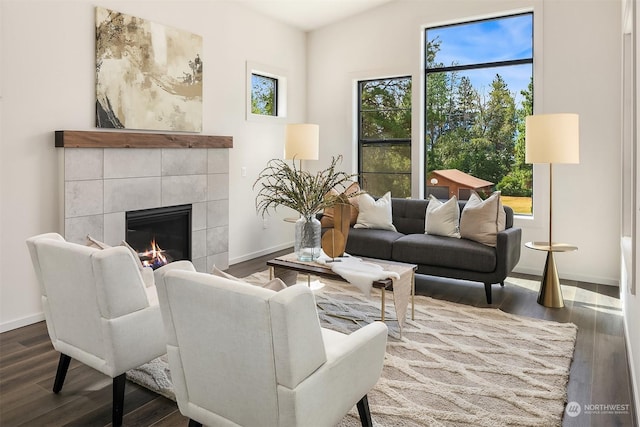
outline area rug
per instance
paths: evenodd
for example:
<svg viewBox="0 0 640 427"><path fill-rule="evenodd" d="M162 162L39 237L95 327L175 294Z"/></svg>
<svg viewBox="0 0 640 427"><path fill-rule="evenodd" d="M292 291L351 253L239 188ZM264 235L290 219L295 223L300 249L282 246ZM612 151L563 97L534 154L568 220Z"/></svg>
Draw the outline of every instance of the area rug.
<svg viewBox="0 0 640 427"><path fill-rule="evenodd" d="M560 323L511 315L497 309L472 307L421 296L415 296L415 320L410 319L410 310L401 335L396 321L387 320L389 335L382 377L368 396L375 427L422 426L561 426L566 398L566 390L578 327L570 323ZM325 287L315 292L319 316L324 327L348 333L380 317L380 293L374 293L370 300L346 283L322 279ZM127 373L127 378L175 401L166 355ZM360 426L359 417L355 408L340 422L339 427ZM267 272L261 272L244 279L258 284L267 280ZM387 297L386 318L394 318L393 306Z"/></svg>

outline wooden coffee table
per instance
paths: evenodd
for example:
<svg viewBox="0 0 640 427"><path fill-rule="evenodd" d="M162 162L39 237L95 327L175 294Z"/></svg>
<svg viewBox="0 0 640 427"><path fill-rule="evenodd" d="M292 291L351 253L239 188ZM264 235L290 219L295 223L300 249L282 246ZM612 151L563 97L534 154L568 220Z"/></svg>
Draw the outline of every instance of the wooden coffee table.
<svg viewBox="0 0 640 427"><path fill-rule="evenodd" d="M346 280L326 266L320 264L303 262L294 260L294 256L289 255L270 260L266 263L270 270L270 279L279 278L288 286L296 283L298 273L307 275L307 285L311 284L311 276L323 277L328 279L346 282ZM382 264L386 266L393 265L405 268L411 270L411 319L414 320L415 273L418 265L393 262L391 261L363 258L363 261ZM381 320L385 322L385 294L386 290L393 290L393 279L387 279L377 280L373 282L373 287L381 290Z"/></svg>

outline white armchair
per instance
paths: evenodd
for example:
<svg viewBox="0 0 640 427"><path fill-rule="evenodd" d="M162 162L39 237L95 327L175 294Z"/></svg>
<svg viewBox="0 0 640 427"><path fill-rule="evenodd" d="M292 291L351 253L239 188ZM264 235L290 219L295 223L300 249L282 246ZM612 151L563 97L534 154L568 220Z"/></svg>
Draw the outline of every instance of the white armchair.
<svg viewBox="0 0 640 427"><path fill-rule="evenodd" d="M55 233L49 233L28 238L27 243L40 286L42 301L48 332L55 349L61 353L53 388L54 393L58 393L62 388L71 358L75 359L113 378L113 397L112 420L114 426L122 425L124 394L127 371L166 353L166 344L160 311L155 294L155 287L145 288L140 271L129 249L121 246L102 250L64 241L63 237Z"/></svg>
<svg viewBox="0 0 640 427"><path fill-rule="evenodd" d="M356 403L363 426L372 426L366 395L379 379L382 369L388 329L384 323L375 322L347 335L320 327L313 293L304 285L295 285L278 292L203 273L173 270L155 277L167 338L167 350L174 388L180 412L190 418L189 426L209 425L214 426L335 426Z"/></svg>

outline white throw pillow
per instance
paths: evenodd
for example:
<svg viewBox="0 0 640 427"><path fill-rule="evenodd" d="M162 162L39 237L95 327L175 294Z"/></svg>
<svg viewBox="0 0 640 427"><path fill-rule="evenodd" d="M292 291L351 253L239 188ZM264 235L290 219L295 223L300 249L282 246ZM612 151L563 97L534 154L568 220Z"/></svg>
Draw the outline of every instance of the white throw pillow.
<svg viewBox="0 0 640 427"><path fill-rule="evenodd" d="M457 198L454 196L444 203L436 198L430 194L429 202L426 209L425 220L425 234L444 236L449 237L460 238L460 213Z"/></svg>
<svg viewBox="0 0 640 427"><path fill-rule="evenodd" d="M87 235L87 246L92 247L99 249L104 249L112 247L103 242L97 240L90 235Z"/></svg>
<svg viewBox="0 0 640 427"><path fill-rule="evenodd" d="M491 246L496 246L497 242L497 233L504 230L506 225L506 214L503 207L500 196L501 192L494 192L490 197L483 201L473 190L470 197L461 213L460 224L460 233L461 237Z"/></svg>
<svg viewBox="0 0 640 427"><path fill-rule="evenodd" d="M386 230L397 231L392 222L392 216L391 193L389 192L377 200L368 194L364 193L358 196L358 201L359 211L357 221L353 228L361 228L382 229Z"/></svg>
<svg viewBox="0 0 640 427"><path fill-rule="evenodd" d="M286 284L279 278L274 278L263 284L258 285L263 288L272 290L277 292L286 288ZM216 276L221 277L237 282L254 285L254 284L235 277L221 270L214 265L211 274Z"/></svg>
<svg viewBox="0 0 640 427"><path fill-rule="evenodd" d="M153 269L148 266L144 266L141 261L137 252L126 241L122 241L120 246L123 246L130 250L134 258L139 269L144 283L146 288L150 287L155 286L154 273ZM111 246L103 242L97 240L90 235L87 235L87 239L88 241L87 246L96 248L101 249L106 249L111 247Z"/></svg>

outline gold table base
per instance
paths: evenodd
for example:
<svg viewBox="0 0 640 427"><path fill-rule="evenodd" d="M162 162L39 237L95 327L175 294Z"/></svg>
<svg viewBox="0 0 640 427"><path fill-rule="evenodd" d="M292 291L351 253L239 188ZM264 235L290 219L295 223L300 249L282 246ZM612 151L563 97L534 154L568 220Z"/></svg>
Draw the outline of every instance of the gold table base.
<svg viewBox="0 0 640 427"><path fill-rule="evenodd" d="M552 251L548 252L540 288L537 301L540 304L546 307L556 308L560 308L564 307L563 297L553 253Z"/></svg>
<svg viewBox="0 0 640 427"><path fill-rule="evenodd" d="M545 251L547 252L547 256L537 301L537 303L550 308L560 308L564 307L563 297L556 265L553 255L554 252L567 252L579 249L575 246L561 243L535 242L528 242L524 245L531 249Z"/></svg>

